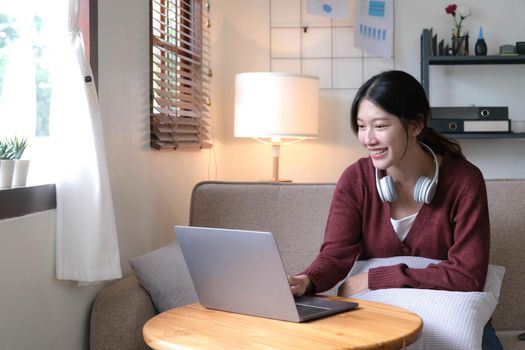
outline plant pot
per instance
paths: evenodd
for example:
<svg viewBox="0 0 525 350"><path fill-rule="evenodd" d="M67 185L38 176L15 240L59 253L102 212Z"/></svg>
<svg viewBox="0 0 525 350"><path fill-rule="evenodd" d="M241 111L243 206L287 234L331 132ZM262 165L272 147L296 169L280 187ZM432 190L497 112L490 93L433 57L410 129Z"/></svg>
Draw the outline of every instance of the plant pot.
<svg viewBox="0 0 525 350"><path fill-rule="evenodd" d="M11 188L12 184L15 162L14 160L0 160L0 188Z"/></svg>
<svg viewBox="0 0 525 350"><path fill-rule="evenodd" d="M13 177L12 187L25 187L26 185L28 173L29 168L30 160L15 160L14 172Z"/></svg>

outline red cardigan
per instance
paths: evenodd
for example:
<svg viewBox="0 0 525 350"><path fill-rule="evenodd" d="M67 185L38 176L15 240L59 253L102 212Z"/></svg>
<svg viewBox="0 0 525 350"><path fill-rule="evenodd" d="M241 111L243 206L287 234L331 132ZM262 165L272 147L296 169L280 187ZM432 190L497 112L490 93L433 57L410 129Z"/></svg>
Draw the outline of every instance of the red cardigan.
<svg viewBox="0 0 525 350"><path fill-rule="evenodd" d="M324 241L317 257L303 273L307 274L313 283L317 292L326 291L346 277L357 258L362 259L411 255L443 260L440 264L432 264L423 269L408 268L405 264L370 269L368 279L370 289L411 287L416 288L462 291L483 291L488 267L490 240L490 229L485 181L479 169L465 159L444 157L441 166L436 194L431 203L422 206L405 240L400 241L390 222L390 202L382 203L376 190L374 168L370 158L362 158L345 170L337 184L333 197L326 226Z"/></svg>

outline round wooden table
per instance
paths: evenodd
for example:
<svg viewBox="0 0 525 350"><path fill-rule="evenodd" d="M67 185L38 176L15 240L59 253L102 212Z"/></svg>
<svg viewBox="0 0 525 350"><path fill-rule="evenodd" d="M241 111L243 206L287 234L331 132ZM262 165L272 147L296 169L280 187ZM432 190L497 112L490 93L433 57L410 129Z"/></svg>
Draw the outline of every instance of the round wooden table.
<svg viewBox="0 0 525 350"><path fill-rule="evenodd" d="M207 309L198 304L187 305L158 314L147 322L143 329L143 336L148 345L156 350L173 349L312 349L318 350L329 349L400 349L416 341L420 336L423 325L422 319L416 314L405 309L381 303L349 298L348 300L359 303L358 309L303 323L288 322Z"/></svg>

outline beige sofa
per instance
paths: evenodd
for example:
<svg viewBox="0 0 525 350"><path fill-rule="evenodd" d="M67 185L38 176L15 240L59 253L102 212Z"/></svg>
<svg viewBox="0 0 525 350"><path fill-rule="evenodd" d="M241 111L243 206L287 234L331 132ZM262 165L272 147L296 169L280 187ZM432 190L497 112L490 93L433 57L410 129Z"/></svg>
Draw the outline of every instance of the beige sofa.
<svg viewBox="0 0 525 350"><path fill-rule="evenodd" d="M296 273L303 269L316 254L321 243L328 210L335 184L301 184L204 182L197 185L192 193L190 225L261 230L272 231L276 236L288 273ZM491 264L506 266L506 272L498 305L493 317L493 323L506 349L525 349L525 341L517 341L517 335L525 331L525 301L521 287L525 285L525 211L523 207L525 200L525 180L488 180L487 184L492 231L491 250ZM90 342L92 350L148 349L142 339L142 325L157 313L148 294L139 284L135 276L129 276L102 290L96 298L91 315ZM187 276L181 276L181 286L188 285Z"/></svg>

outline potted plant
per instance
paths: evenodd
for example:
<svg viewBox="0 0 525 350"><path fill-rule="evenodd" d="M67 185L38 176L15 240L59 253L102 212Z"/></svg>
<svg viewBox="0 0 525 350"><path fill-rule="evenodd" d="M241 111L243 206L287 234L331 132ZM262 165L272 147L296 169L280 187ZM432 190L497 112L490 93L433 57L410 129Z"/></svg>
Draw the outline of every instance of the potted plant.
<svg viewBox="0 0 525 350"><path fill-rule="evenodd" d="M7 141L8 145L8 147L11 151L12 159L16 160L20 160L27 146L27 139L24 138L20 139L16 136L10 140Z"/></svg>
<svg viewBox="0 0 525 350"><path fill-rule="evenodd" d="M7 139L3 141L0 141L0 188L20 187L25 185L26 183L29 165L29 160L20 160L27 146L27 139L24 138L20 139L16 136L11 139Z"/></svg>
<svg viewBox="0 0 525 350"><path fill-rule="evenodd" d="M13 178L12 187L22 187L26 185L29 166L29 159L21 159L23 154L26 149L28 142L26 138L20 139L16 136L9 141L9 147L13 160L15 161Z"/></svg>
<svg viewBox="0 0 525 350"><path fill-rule="evenodd" d="M0 139L0 189L5 188L11 188L14 171L14 167L15 163L13 159L12 151L8 141L7 140L1 141Z"/></svg>

